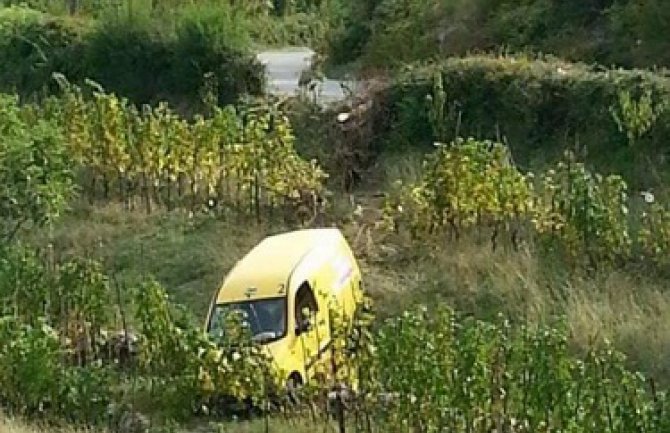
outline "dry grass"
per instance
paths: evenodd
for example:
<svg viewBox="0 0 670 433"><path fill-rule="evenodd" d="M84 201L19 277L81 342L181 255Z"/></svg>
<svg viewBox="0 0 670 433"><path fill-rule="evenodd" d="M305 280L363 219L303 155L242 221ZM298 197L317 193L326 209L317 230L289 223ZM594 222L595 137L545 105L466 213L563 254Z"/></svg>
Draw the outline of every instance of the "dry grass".
<svg viewBox="0 0 670 433"><path fill-rule="evenodd" d="M670 293L663 282L628 272L609 272L592 277L570 275L556 262L544 259L530 249L515 252L503 249L493 252L484 235L481 240L467 239L456 242L445 239L439 242L439 248L429 248L422 243L390 238L362 225L368 223L364 217L350 219L343 228L361 260L367 287L375 299L381 316L396 314L414 303L434 304L440 302L482 319L495 320L500 312L516 321L535 323L551 321L563 316L572 335L571 343L577 351L584 351L594 342L607 338L628 355L632 366L652 374L661 382L670 386L670 328L663 325L670 322ZM69 253L101 258L123 281L131 283L149 274L155 275L177 299L202 318L212 294L234 263L265 235L285 229L280 226L255 226L243 221L225 221L212 218L190 218L186 215L128 213L114 207L81 211L66 218L53 229L52 239L57 249Z"/></svg>
<svg viewBox="0 0 670 433"><path fill-rule="evenodd" d="M5 419L0 416L0 433L40 433L35 429L27 426L23 423L13 420Z"/></svg>
<svg viewBox="0 0 670 433"><path fill-rule="evenodd" d="M8 418L0 414L0 433L97 433L90 430L78 430L68 427L41 427L30 425L24 421Z"/></svg>
<svg viewBox="0 0 670 433"><path fill-rule="evenodd" d="M383 287L375 287L378 298L387 314L395 314L413 301L433 305L437 302L446 303L461 311L483 319L492 320L500 313L513 320L532 324L564 320L571 337L570 342L575 351L583 352L607 339L627 355L631 367L649 374L666 386L670 385L670 328L662 324L670 323L670 293L664 281L627 271L607 271L594 276L570 275L556 262L544 260L530 250L516 252L502 251L492 252L490 248L471 241L458 243L445 243L442 248L388 264L384 268L370 269L367 278L383 282Z"/></svg>
<svg viewBox="0 0 670 433"><path fill-rule="evenodd" d="M270 433L334 433L338 430L334 423L315 422L305 419L290 421L278 418L271 418L267 420L268 429L266 430L266 422L263 418L250 421L211 423L199 423L178 428L173 433L266 433L266 431ZM77 429L70 427L31 426L28 422L5 417L0 414L0 433L107 433L100 429ZM157 431L162 431L159 427Z"/></svg>

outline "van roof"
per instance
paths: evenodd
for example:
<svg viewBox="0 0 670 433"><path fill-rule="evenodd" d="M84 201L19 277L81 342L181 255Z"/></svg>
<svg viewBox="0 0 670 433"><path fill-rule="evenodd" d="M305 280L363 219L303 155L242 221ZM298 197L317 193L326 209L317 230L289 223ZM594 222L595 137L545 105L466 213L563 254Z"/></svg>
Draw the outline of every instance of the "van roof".
<svg viewBox="0 0 670 433"><path fill-rule="evenodd" d="M322 229L307 229L294 231L271 236L264 239L233 267L226 278L217 297L217 303L241 301L248 299L258 299L283 296L287 294L285 287L292 272L307 254L316 247L339 242L344 237L338 228L324 228Z"/></svg>

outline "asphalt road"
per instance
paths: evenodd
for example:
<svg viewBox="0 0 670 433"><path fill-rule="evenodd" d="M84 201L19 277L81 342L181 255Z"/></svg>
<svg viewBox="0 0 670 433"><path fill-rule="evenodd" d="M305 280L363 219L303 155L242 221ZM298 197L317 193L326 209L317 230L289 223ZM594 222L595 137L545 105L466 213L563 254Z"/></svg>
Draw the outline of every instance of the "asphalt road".
<svg viewBox="0 0 670 433"><path fill-rule="evenodd" d="M297 47L293 48L276 49L264 51L257 54L259 61L265 65L268 78L269 92L278 95L287 95L294 94L299 92L299 80L302 72L308 70L312 63L312 59L315 54L314 50L304 47ZM317 97L320 102L325 103L338 101L346 97L339 80L326 79L317 85Z"/></svg>

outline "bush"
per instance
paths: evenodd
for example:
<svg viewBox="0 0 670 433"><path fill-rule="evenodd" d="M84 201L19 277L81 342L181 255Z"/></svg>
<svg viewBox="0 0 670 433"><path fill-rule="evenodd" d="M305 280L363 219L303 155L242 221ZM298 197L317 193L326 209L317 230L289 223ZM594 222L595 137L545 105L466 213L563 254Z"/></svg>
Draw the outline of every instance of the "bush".
<svg viewBox="0 0 670 433"><path fill-rule="evenodd" d="M665 75L637 70L598 70L579 64L573 64L552 60L531 60L519 57L505 57L474 56L463 58L454 58L435 64L411 68L397 79L388 92L392 115L390 135L386 137L395 147L422 146L427 149L435 140L450 141L460 135L508 142L515 156L521 156L520 165L527 166L559 158L565 148L577 146L590 162L600 166L601 171L616 170L639 186L661 183L661 179L650 179L647 165L655 156L665 154L670 131L670 114L661 102L670 95L670 79ZM658 157L657 164L669 164ZM624 112L626 121L617 121ZM448 137L437 137L438 133L447 133ZM637 172L644 165L645 172Z"/></svg>
<svg viewBox="0 0 670 433"><path fill-rule="evenodd" d="M8 409L20 414L35 415L64 416L75 422L92 422L101 420L112 394L109 373L107 369L93 365L86 367L75 367L63 363L64 349L61 345L58 333L45 322L39 322L34 325L26 325L9 316L0 318L0 392L0 398Z"/></svg>
<svg viewBox="0 0 670 433"><path fill-rule="evenodd" d="M238 26L246 24L240 19L235 19L225 11L205 10L184 15L177 24L175 39L172 43L170 66L164 73L166 82L165 89L168 93L176 92L187 97L197 96L203 85L204 74L211 74L218 87L218 103L222 105L235 102L239 95L246 94L258 95L262 92L264 84L264 70L260 63L247 51L248 41L245 35L240 33Z"/></svg>
<svg viewBox="0 0 670 433"><path fill-rule="evenodd" d="M218 103L225 104L233 102L242 94L261 94L264 82L264 69L246 49L248 45L243 19L232 15L226 8L200 11L185 9L176 16L174 24L143 17L121 18L109 16L95 24L88 26L49 16L26 8L12 7L0 11L0 91L16 92L23 96L30 96L43 89L54 90L56 85L51 78L54 72L60 72L73 82L82 83L87 77L94 80L110 90L127 97L135 103L155 103L160 99L191 108L199 105L206 74L211 75L218 85Z"/></svg>
<svg viewBox="0 0 670 433"><path fill-rule="evenodd" d="M22 117L17 98L0 94L0 242L9 242L24 225L31 223L38 225L50 222L62 212L74 191L72 169L66 154L64 143L60 128L53 121L41 119L31 123L25 121Z"/></svg>
<svg viewBox="0 0 670 433"><path fill-rule="evenodd" d="M86 78L90 78L138 103L148 103L157 96L161 89L166 90L165 71L171 68L171 56L169 47L162 43L158 34L152 31L146 22L121 21L116 20L102 23L87 37ZM77 77L67 77L75 83L85 77L81 75Z"/></svg>
<svg viewBox="0 0 670 433"><path fill-rule="evenodd" d="M51 76L55 72L60 72L70 76L80 78L84 72L81 58L83 49L81 37L84 31L80 26L75 26L64 20L54 18L24 7L0 8L0 89L8 92L17 91L24 95L33 94L52 84Z"/></svg>
<svg viewBox="0 0 670 433"><path fill-rule="evenodd" d="M366 65L376 67L398 66L403 63L443 56L463 55L473 51L503 49L515 52L527 51L552 53L573 61L595 61L607 65L614 64L629 67L669 66L668 42L664 32L670 9L663 0L653 0L642 2L630 0L564 0L560 2L549 0L367 0L345 8L347 12L344 22L333 35L332 53L335 61L348 62L360 56ZM365 47L348 53L342 49L348 47Z"/></svg>

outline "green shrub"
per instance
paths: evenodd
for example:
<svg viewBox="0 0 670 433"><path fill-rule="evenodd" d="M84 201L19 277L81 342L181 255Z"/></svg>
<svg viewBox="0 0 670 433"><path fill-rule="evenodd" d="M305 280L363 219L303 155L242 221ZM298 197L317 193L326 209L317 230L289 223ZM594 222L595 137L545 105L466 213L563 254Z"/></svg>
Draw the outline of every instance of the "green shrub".
<svg viewBox="0 0 670 433"><path fill-rule="evenodd" d="M95 365L84 367L75 367L63 363L65 351L61 344L59 334L44 321L39 321L33 325L24 324L11 316L0 317L0 398L9 410L18 414L63 417L77 423L101 421L104 411L112 396L109 371L105 368Z"/></svg>
<svg viewBox="0 0 670 433"><path fill-rule="evenodd" d="M161 36L154 32L146 22L141 22L118 20L100 23L87 39L86 72L86 78L90 78L138 103L147 103L152 101L162 89L166 90L165 71L172 67L170 48L161 42ZM65 76L73 82L80 81L83 76L75 77Z"/></svg>
<svg viewBox="0 0 670 433"><path fill-rule="evenodd" d="M166 76L165 90L187 96L198 96L203 84L203 78L205 74L211 73L218 87L218 103L222 105L232 103L242 94L260 95L264 85L264 71L261 65L250 53L246 51L249 43L245 34L241 32L239 25L246 25L242 19L236 19L225 10L217 12L211 8L199 12L195 10L191 13L183 16L177 24L175 38L172 45L171 67L163 72Z"/></svg>
<svg viewBox="0 0 670 433"><path fill-rule="evenodd" d="M74 192L72 168L65 152L64 142L60 128L53 121L41 119L33 123L26 122L22 117L17 98L0 94L0 243L10 241L22 227L31 223L38 225L50 222L62 212Z"/></svg>
<svg viewBox="0 0 670 433"><path fill-rule="evenodd" d="M136 16L129 18L109 15L85 25L62 18L56 18L22 7L0 9L0 91L15 92L22 96L31 96L44 89L55 90L57 84L51 79L54 72L60 72L73 82L80 83L89 78L139 104L168 100L173 103L191 108L199 106L205 74L210 75L217 82L218 102L224 104L233 102L243 94L261 94L264 83L264 71L262 66L247 49L249 45L244 18L234 15L226 8L182 9L172 20Z"/></svg>
<svg viewBox="0 0 670 433"><path fill-rule="evenodd" d="M611 27L611 37L608 53L613 62L628 65L650 66L655 65L670 66L670 51L668 47L668 40L663 29L667 26L667 21L670 17L670 6L665 0L649 0L642 2L629 0L615 2L608 14Z"/></svg>
<svg viewBox="0 0 670 433"><path fill-rule="evenodd" d="M82 56L83 50L81 36L84 31L81 26L76 26L64 20L51 17L24 7L0 8L0 89L7 92L18 91L22 95L30 95L52 85L54 89L51 77L54 72L60 72L73 77L80 78L83 72Z"/></svg>
<svg viewBox="0 0 670 433"><path fill-rule="evenodd" d="M328 28L328 22L323 16L313 13L297 13L280 18L272 16L263 16L252 19L257 24L250 27L250 33L255 43L266 46L276 46L282 48L288 46L306 46L319 51L325 39Z"/></svg>
<svg viewBox="0 0 670 433"><path fill-rule="evenodd" d="M87 78L92 78L111 91L127 97L135 103L155 103L160 100L167 100L176 105L194 106L199 104L206 73L217 83L218 104L233 103L241 94L258 94L263 90L264 78L262 67L246 49L249 43L244 29L245 23L243 19L232 16L226 8L215 10L211 8L199 9L184 9L175 17L172 31L169 23L148 19L111 19L99 24L87 40Z"/></svg>
<svg viewBox="0 0 670 433"><path fill-rule="evenodd" d="M429 147L437 138L434 131L451 131L450 140L458 135L507 141L523 167L560 157L565 148L577 146L590 162L600 166L601 171L620 171L637 186L661 183L659 179L650 179L648 172L635 171L665 151L670 133L670 114L659 102L670 96L670 80L663 75L637 70L598 70L582 65L550 60L531 60L519 57L504 57L474 56L463 58L454 58L432 65L413 67L401 75L390 88L391 131L388 138L392 144L401 148L409 145ZM629 131L622 129L614 114L619 112L622 92L628 92L637 105L633 113L646 113L646 109L656 110L654 116L644 116L653 122L640 137L636 137L635 146L629 146ZM436 103L425 99L435 92L435 75L441 76L443 91L441 118L435 119ZM651 106L641 109L646 97L650 94ZM649 157L634 159L635 154ZM638 167L630 161L638 161Z"/></svg>
<svg viewBox="0 0 670 433"><path fill-rule="evenodd" d="M369 0L345 6L345 19L333 34L332 53L335 61L345 63L360 57L366 65L376 67L398 66L408 62L446 56L462 55L474 51L505 49L514 52L530 51L554 54L573 61L594 61L607 65L615 64L628 67L669 66L668 41L664 36L670 8L663 0L640 1L628 0L533 0ZM345 47L357 48L347 53Z"/></svg>
<svg viewBox="0 0 670 433"><path fill-rule="evenodd" d="M58 389L60 347L58 334L45 323L39 323L34 326L22 324L10 316L4 316L0 322L0 385L2 400L10 402L10 408L22 413L29 413L39 411L46 404L53 404L56 399L55 393Z"/></svg>
<svg viewBox="0 0 670 433"><path fill-rule="evenodd" d="M445 308L439 307L432 309L414 309L383 323L375 337L377 379L385 391L396 396L391 405L379 407L376 419L388 432L439 431L446 427L455 432L478 431L565 431L585 433L618 432L664 432L670 426L667 412L670 407L666 395L649 390L642 376L623 368L623 356L608 347L602 350L593 350L580 359L570 356L566 332L560 327L514 325L502 320L495 324L479 322L456 314Z"/></svg>
<svg viewBox="0 0 670 433"><path fill-rule="evenodd" d="M336 1L330 3L331 7L329 15L331 21L326 38L326 48L329 62L336 65L349 63L357 59L363 54L363 50L370 36L371 15L380 0L366 0L356 2Z"/></svg>

